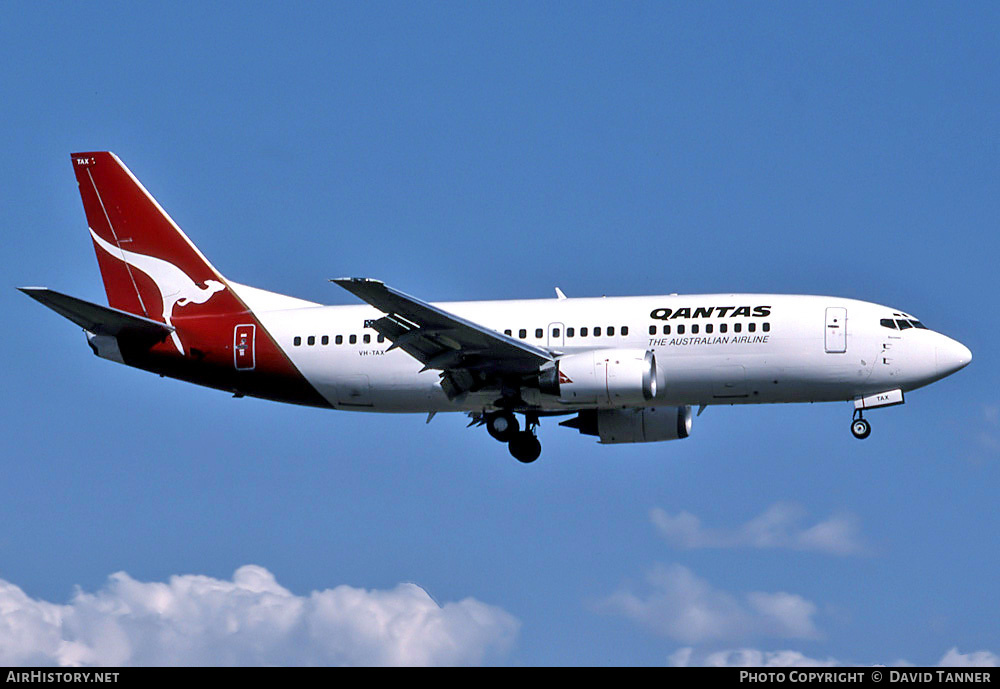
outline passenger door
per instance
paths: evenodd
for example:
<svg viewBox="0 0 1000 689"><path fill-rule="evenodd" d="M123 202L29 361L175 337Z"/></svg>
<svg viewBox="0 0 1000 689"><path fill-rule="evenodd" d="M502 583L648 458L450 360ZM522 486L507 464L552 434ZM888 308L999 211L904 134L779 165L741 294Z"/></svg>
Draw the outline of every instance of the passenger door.
<svg viewBox="0 0 1000 689"><path fill-rule="evenodd" d="M847 312L846 308L838 307L828 307L826 311L825 334L825 351L828 353L846 353L847 349L847 332L846 328L847 318Z"/></svg>
<svg viewBox="0 0 1000 689"><path fill-rule="evenodd" d="M234 332L234 362L236 370L253 370L255 367L255 324L242 324L235 326Z"/></svg>

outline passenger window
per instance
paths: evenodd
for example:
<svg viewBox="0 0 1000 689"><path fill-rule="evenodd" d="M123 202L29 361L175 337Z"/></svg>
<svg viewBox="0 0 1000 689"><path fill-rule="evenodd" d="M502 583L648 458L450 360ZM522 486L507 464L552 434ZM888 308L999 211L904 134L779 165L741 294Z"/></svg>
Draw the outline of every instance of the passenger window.
<svg viewBox="0 0 1000 689"><path fill-rule="evenodd" d="M741 332L742 328L742 324L740 323L734 323L734 332L737 333Z"/></svg>
<svg viewBox="0 0 1000 689"><path fill-rule="evenodd" d="M668 336L671 332L671 327L668 323L667 325L663 325L662 330L663 334Z"/></svg>
<svg viewBox="0 0 1000 689"><path fill-rule="evenodd" d="M614 326L609 326L607 329L607 336L612 337L610 336L614 336L615 332L615 330Z"/></svg>
<svg viewBox="0 0 1000 689"><path fill-rule="evenodd" d="M700 328L699 324L693 324L691 330L692 334L698 334L700 329Z"/></svg>
<svg viewBox="0 0 1000 689"><path fill-rule="evenodd" d="M526 329L519 329L519 338L524 339L527 337L527 333Z"/></svg>
<svg viewBox="0 0 1000 689"><path fill-rule="evenodd" d="M377 337L377 342L380 343L384 343L385 339L384 335L380 334Z"/></svg>
<svg viewBox="0 0 1000 689"><path fill-rule="evenodd" d="M679 324L677 328L677 334L684 334L685 332L685 325L683 324Z"/></svg>
<svg viewBox="0 0 1000 689"><path fill-rule="evenodd" d="M573 338L575 334L575 328L571 327L568 327L566 332L566 336L569 338Z"/></svg>
<svg viewBox="0 0 1000 689"><path fill-rule="evenodd" d="M756 323L751 321L748 325L748 331L751 332L755 332L756 330Z"/></svg>
<svg viewBox="0 0 1000 689"><path fill-rule="evenodd" d="M329 336L325 335L321 337L321 344L324 345L328 345L329 343Z"/></svg>
<svg viewBox="0 0 1000 689"><path fill-rule="evenodd" d="M300 336L296 336L293 340L293 346L300 346L301 344L301 338Z"/></svg>
<svg viewBox="0 0 1000 689"><path fill-rule="evenodd" d="M365 334L363 337L363 341L365 344L369 344L371 342L371 338L370 334Z"/></svg>
<svg viewBox="0 0 1000 689"><path fill-rule="evenodd" d="M504 332L505 335L510 336L512 335L512 331L509 329L505 329Z"/></svg>
<svg viewBox="0 0 1000 689"><path fill-rule="evenodd" d="M887 328L892 329L897 329L894 320L889 318L884 318L880 320L880 325Z"/></svg>
<svg viewBox="0 0 1000 689"><path fill-rule="evenodd" d="M335 344L338 345L342 345L343 343L343 337L342 335L339 335L335 336Z"/></svg>
<svg viewBox="0 0 1000 689"><path fill-rule="evenodd" d="M766 323L763 323L762 328L763 332L769 332L770 330L770 325L768 322L764 322Z"/></svg>
<svg viewBox="0 0 1000 689"><path fill-rule="evenodd" d="M357 336L353 334L349 336L349 341L352 345L357 343Z"/></svg>
<svg viewBox="0 0 1000 689"><path fill-rule="evenodd" d="M657 331L657 329L655 325L650 325L649 328L649 334L651 335L655 335Z"/></svg>
<svg viewBox="0 0 1000 689"><path fill-rule="evenodd" d="M594 327L593 330L593 334L596 338L601 336L601 327Z"/></svg>
<svg viewBox="0 0 1000 689"><path fill-rule="evenodd" d="M308 336L307 339L307 343L310 347L311 346L315 345L315 336Z"/></svg>
<svg viewBox="0 0 1000 689"><path fill-rule="evenodd" d="M898 325L900 330L904 330L912 327L908 321L900 319L896 321Z"/></svg>
<svg viewBox="0 0 1000 689"><path fill-rule="evenodd" d="M628 326L622 326L621 331L621 335L623 336L627 336L629 331L629 330Z"/></svg>
<svg viewBox="0 0 1000 689"><path fill-rule="evenodd" d="M580 336L583 337L587 337L588 335L588 328L583 326L580 330Z"/></svg>
<svg viewBox="0 0 1000 689"><path fill-rule="evenodd" d="M561 330L558 328L554 328L552 331L552 337L555 338L559 338L561 335Z"/></svg>
<svg viewBox="0 0 1000 689"><path fill-rule="evenodd" d="M720 326L720 333L727 333L728 329L728 324L726 323L721 323Z"/></svg>
<svg viewBox="0 0 1000 689"><path fill-rule="evenodd" d="M544 333L543 329L539 328L536 328L535 333L535 338L539 338L539 339L543 337Z"/></svg>
<svg viewBox="0 0 1000 689"><path fill-rule="evenodd" d="M714 328L714 324L706 324L706 333L709 334L713 333Z"/></svg>

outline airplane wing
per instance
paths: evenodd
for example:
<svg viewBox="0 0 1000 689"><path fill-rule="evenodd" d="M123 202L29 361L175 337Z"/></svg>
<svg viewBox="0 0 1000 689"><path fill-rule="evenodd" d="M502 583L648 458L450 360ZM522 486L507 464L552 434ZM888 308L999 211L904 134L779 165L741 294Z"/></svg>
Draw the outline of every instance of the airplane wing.
<svg viewBox="0 0 1000 689"><path fill-rule="evenodd" d="M506 377L535 373L544 364L553 361L553 355L545 350L460 317L387 286L381 281L365 278L341 278L331 280L387 315L367 324L392 342L390 349L400 348L425 365L423 370L441 370L442 385L450 398L501 381Z"/></svg>
<svg viewBox="0 0 1000 689"><path fill-rule="evenodd" d="M101 335L122 336L129 339L149 342L150 345L167 337L175 329L163 323L115 309L88 302L44 287L20 287L19 290L91 333Z"/></svg>

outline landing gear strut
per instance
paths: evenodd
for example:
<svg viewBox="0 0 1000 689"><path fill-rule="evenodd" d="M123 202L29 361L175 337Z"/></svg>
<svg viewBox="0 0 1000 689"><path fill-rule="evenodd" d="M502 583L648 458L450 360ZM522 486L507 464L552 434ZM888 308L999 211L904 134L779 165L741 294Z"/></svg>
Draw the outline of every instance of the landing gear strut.
<svg viewBox="0 0 1000 689"><path fill-rule="evenodd" d="M854 417L852 421L851 429L852 433L857 439L862 440L868 437L871 433L871 426L869 422L862 417L862 409L856 409L854 413Z"/></svg>
<svg viewBox="0 0 1000 689"><path fill-rule="evenodd" d="M535 430L539 423L538 415L527 411L525 415L525 430L517 433L509 440L508 449L514 458L523 463L532 463L540 456L541 450L540 442L535 434Z"/></svg>

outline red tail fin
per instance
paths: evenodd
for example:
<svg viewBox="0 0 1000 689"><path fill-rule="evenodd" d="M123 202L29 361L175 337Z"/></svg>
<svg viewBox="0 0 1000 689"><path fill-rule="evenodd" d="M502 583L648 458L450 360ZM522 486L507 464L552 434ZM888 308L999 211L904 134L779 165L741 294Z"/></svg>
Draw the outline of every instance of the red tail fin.
<svg viewBox="0 0 1000 689"><path fill-rule="evenodd" d="M148 339L137 339L127 333L116 334L116 352L124 363L165 375L243 394L317 406L329 406L329 402L306 380L248 307L118 158L111 152L72 153L72 160L110 306L173 326L168 339L150 346Z"/></svg>
<svg viewBox="0 0 1000 689"><path fill-rule="evenodd" d="M110 307L173 325L175 318L241 313L246 307L231 291L222 277L118 158L111 152L72 153L72 160ZM180 337L176 331L170 336L178 352L185 353Z"/></svg>
<svg viewBox="0 0 1000 689"><path fill-rule="evenodd" d="M72 153L74 168L110 306L158 320L169 320L170 312L164 313L168 296L179 295L176 301L187 300L203 303L208 300L198 293L209 287L221 292L225 285L222 277L118 158L111 152Z"/></svg>
<svg viewBox="0 0 1000 689"><path fill-rule="evenodd" d="M202 316L245 311L245 307L231 291L222 277L118 158L111 152L72 153L74 168L110 306L172 325L173 316ZM179 340L174 336L176 348L183 353Z"/></svg>

